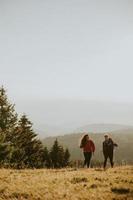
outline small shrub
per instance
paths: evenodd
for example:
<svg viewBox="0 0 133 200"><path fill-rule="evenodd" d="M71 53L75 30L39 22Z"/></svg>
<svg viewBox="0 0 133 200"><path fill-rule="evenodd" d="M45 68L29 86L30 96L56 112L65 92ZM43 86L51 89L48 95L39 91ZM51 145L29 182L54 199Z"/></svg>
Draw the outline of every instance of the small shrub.
<svg viewBox="0 0 133 200"><path fill-rule="evenodd" d="M14 198L20 199L21 198L28 199L29 198L29 194L25 193L21 193L15 192L13 193L12 193L11 197Z"/></svg>
<svg viewBox="0 0 133 200"><path fill-rule="evenodd" d="M75 184L78 183L84 182L88 182L88 179L85 177L74 177L71 181L71 183Z"/></svg>
<svg viewBox="0 0 133 200"><path fill-rule="evenodd" d="M6 189L7 188L0 188L0 195L4 194L4 193Z"/></svg>
<svg viewBox="0 0 133 200"><path fill-rule="evenodd" d="M93 189L97 188L97 185L96 184L93 184L89 187Z"/></svg>
<svg viewBox="0 0 133 200"><path fill-rule="evenodd" d="M130 192L130 189L129 188L125 188L119 187L121 188L113 187L115 188L111 188L111 191L115 193L122 194L126 194Z"/></svg>
<svg viewBox="0 0 133 200"><path fill-rule="evenodd" d="M101 168L95 168L95 171L103 171L103 169Z"/></svg>

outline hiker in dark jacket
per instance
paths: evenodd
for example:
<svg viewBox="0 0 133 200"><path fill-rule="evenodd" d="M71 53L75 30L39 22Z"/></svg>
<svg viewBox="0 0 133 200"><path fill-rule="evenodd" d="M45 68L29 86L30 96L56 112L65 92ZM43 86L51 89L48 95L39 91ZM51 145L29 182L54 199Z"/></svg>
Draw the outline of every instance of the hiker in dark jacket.
<svg viewBox="0 0 133 200"><path fill-rule="evenodd" d="M106 167L108 157L110 160L111 167L115 166L114 165L113 159L113 155L114 147L117 146L115 147L119 146L115 143L113 141L107 134L103 136L105 137L105 139L103 143L103 147L104 161L104 170Z"/></svg>
<svg viewBox="0 0 133 200"><path fill-rule="evenodd" d="M94 155L95 150L95 146L94 142L90 139L89 138L88 134L86 134L86 136L85 134L81 140L80 148L84 149L83 150L84 158L85 158L84 162L84 166L87 165L88 169L90 167L90 163L92 155L92 152Z"/></svg>

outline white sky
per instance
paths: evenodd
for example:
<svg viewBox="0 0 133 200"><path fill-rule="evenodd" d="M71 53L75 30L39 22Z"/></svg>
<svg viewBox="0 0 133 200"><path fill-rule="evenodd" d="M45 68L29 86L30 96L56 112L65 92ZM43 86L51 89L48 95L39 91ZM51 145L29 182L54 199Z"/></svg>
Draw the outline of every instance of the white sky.
<svg viewBox="0 0 133 200"><path fill-rule="evenodd" d="M133 1L131 0L80 0L21 0L0 0L0 84L3 84L8 90L8 92L13 99L23 98L28 99L63 98L95 99L100 100L122 101L133 102L133 96L132 88L133 82Z"/></svg>

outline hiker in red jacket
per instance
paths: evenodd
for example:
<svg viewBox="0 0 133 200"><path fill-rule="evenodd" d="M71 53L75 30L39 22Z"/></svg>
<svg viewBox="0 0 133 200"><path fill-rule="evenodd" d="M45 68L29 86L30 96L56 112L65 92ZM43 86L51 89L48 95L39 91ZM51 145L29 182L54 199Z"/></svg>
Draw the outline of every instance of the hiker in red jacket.
<svg viewBox="0 0 133 200"><path fill-rule="evenodd" d="M95 145L93 141L89 139L89 137L87 133L86 136L85 134L81 140L80 148L84 149L83 150L84 158L85 158L84 163L84 167L86 164L89 169L90 165L90 161L92 156L92 152L94 155L95 149Z"/></svg>

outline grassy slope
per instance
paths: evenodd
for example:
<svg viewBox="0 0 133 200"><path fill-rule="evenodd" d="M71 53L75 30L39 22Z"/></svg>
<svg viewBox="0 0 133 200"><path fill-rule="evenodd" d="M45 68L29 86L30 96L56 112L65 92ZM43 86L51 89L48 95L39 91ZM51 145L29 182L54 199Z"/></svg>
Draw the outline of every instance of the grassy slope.
<svg viewBox="0 0 133 200"><path fill-rule="evenodd" d="M101 169L72 169L50 170L43 169L41 170L12 170L0 169L0 200L9 200L7 199L13 200L17 199L22 200L26 199L33 200L78 200L86 200L90 199L97 200L105 200L103 199L110 200L122 200L126 199L131 200L133 199L133 166L127 166L123 167L117 167L113 169L108 169L106 172Z"/></svg>

